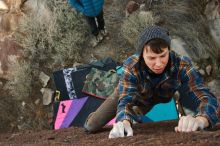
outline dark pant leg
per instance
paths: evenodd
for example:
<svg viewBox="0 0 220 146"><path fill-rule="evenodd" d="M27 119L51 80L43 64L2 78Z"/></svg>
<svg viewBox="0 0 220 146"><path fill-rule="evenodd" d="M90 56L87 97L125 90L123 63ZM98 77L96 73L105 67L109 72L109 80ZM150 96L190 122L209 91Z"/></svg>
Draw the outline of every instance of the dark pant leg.
<svg viewBox="0 0 220 146"><path fill-rule="evenodd" d="M96 16L98 24L98 29L100 30L104 30L105 23L103 15L103 10L97 15L99 16Z"/></svg>
<svg viewBox="0 0 220 146"><path fill-rule="evenodd" d="M117 107L118 99L118 92L117 88L116 88L114 93L108 97L100 107L94 112L89 115L84 125L84 129L85 128L87 132L95 132L99 130L104 126L112 119L116 116Z"/></svg>
<svg viewBox="0 0 220 146"><path fill-rule="evenodd" d="M97 26L96 22L95 17L93 17L85 16L86 19L90 27L91 31L91 33L95 36L97 36L99 32L98 26Z"/></svg>

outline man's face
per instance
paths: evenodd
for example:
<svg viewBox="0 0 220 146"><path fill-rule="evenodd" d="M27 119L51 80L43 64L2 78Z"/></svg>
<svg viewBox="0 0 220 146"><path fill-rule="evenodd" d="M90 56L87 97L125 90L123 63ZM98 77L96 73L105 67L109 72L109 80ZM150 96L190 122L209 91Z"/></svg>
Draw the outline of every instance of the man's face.
<svg viewBox="0 0 220 146"><path fill-rule="evenodd" d="M155 74L161 74L164 70L165 69L169 59L169 52L168 47L164 48L162 48L163 52L159 54L154 53L150 48L150 46L146 45L145 46L145 47L143 51L143 57L146 64Z"/></svg>

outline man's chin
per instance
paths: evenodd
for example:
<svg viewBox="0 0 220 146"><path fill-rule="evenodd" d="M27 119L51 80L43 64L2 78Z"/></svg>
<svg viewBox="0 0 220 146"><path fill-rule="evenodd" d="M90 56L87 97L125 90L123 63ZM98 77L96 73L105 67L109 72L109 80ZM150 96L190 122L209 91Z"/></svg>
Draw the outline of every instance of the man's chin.
<svg viewBox="0 0 220 146"><path fill-rule="evenodd" d="M162 70L154 70L154 73L157 74L162 74L164 70L165 69L160 69Z"/></svg>

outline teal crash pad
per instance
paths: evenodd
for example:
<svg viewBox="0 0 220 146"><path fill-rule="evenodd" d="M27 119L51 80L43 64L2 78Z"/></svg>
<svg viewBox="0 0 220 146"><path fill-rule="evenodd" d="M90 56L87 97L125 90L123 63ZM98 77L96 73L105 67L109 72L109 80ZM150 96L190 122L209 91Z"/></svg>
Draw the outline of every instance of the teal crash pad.
<svg viewBox="0 0 220 146"><path fill-rule="evenodd" d="M173 120L178 119L178 114L174 99L171 100L171 101L167 103L163 103L157 104L146 114L142 118L142 122L155 122L169 120Z"/></svg>

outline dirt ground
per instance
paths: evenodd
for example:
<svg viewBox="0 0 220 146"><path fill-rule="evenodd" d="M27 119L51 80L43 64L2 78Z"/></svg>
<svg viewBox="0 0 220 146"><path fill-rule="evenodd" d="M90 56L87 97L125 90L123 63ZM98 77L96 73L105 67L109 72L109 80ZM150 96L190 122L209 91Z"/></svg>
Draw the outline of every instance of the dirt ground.
<svg viewBox="0 0 220 146"><path fill-rule="evenodd" d="M0 145L3 146L7 145L14 146L20 145L31 146L47 146L52 145L50 146L77 145L92 145L99 146L97 145L103 146L103 145L107 146L114 145L153 145L151 146L160 145L177 145L192 146L190 145L197 146L215 146L220 145L220 124L217 124L214 129L207 131L198 131L190 133L175 133L173 128L177 125L177 121L163 121L165 122L150 123L140 124L134 125L133 129L134 129L134 137L119 138L113 139L108 139L108 135L111 127L106 127L101 131L95 134L89 134L85 133L83 128L73 127L65 129L57 130L47 130L36 132L28 131L17 133L0 135Z"/></svg>

